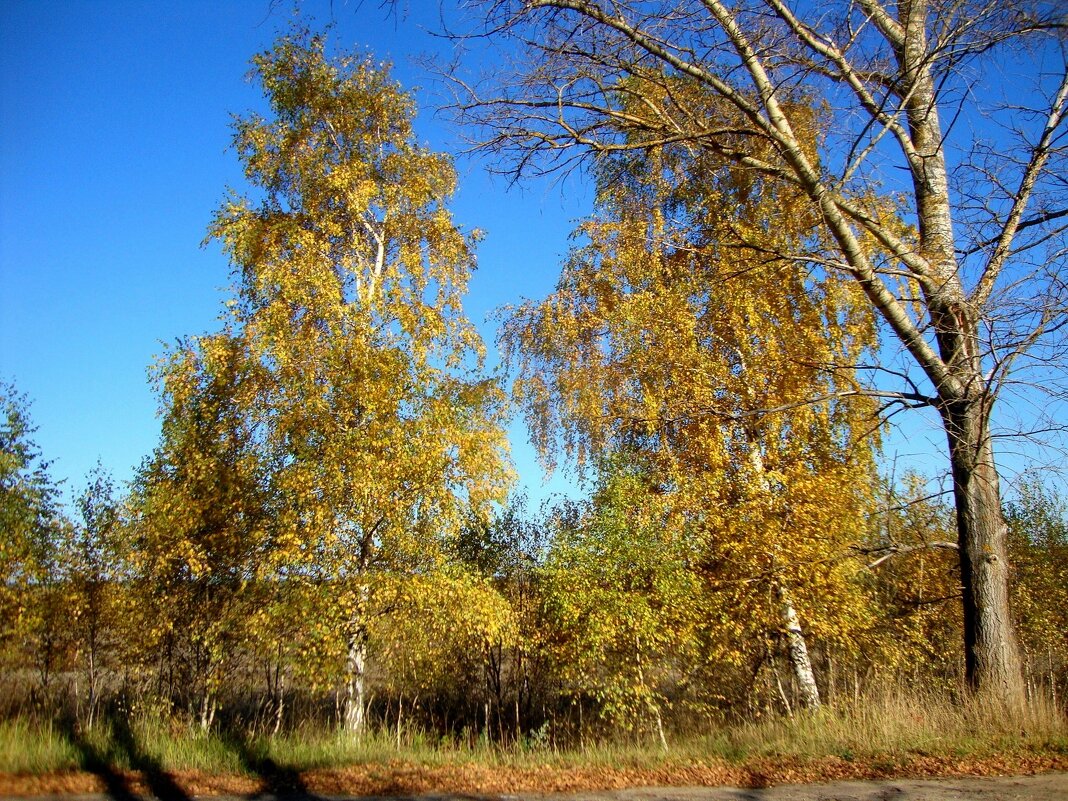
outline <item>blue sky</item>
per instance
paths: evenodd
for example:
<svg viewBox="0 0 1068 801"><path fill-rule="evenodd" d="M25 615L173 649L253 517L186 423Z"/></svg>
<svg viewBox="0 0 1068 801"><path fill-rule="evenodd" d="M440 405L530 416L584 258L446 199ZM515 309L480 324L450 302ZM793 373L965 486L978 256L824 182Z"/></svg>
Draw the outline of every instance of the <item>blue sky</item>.
<svg viewBox="0 0 1068 801"><path fill-rule="evenodd" d="M70 492L78 493L97 459L123 481L157 443L157 401L147 380L147 368L166 342L216 329L230 267L215 247L200 248L206 227L227 186L243 186L236 155L229 149L231 116L262 105L256 88L245 80L251 55L265 49L290 22L291 5L267 0L184 0L174 3L139 0L1 0L0 5L0 379L11 380L32 400L37 442ZM575 221L590 210L590 191L577 177L558 184L528 182L518 189L488 175L483 162L459 159L460 190L452 207L457 223L486 231L467 304L468 315L480 325L494 361L492 311L504 304L544 296L553 285ZM364 49L394 64L394 76L415 93L420 109L416 134L434 149L456 152L462 148L460 133L434 114L438 99L435 79L416 64L418 55L449 55L450 43L430 33L439 26L439 0L407 0L393 16L375 0L305 0L301 9L314 26L333 21L332 39L339 47ZM899 473L913 466L931 474L944 470L944 437L933 415L914 415L887 445L886 459ZM572 489L572 479L559 473L546 487L521 423L511 427L514 459L533 500ZM1020 457L1007 446L1002 455L1011 463Z"/></svg>
<svg viewBox="0 0 1068 801"><path fill-rule="evenodd" d="M288 3L273 11L268 0L153 2L130 0L3 0L0 13L0 376L30 397L38 444L69 491L79 492L97 459L123 481L158 441L157 403L145 371L166 342L215 329L230 270L216 247L200 248L206 227L227 186L243 186L236 154L229 150L231 116L261 105L256 88L245 80L251 55L267 48L292 15ZM466 308L493 350L494 321L485 319L496 307L550 291L574 221L589 210L589 192L576 180L560 186L529 184L519 190L489 176L481 163L460 159L460 190L452 207L457 223L486 231ZM394 64L394 74L419 100L418 137L437 150L461 149L459 133L434 114L434 79L417 66L414 56L447 51L451 45L428 32L438 25L438 0L413 0L392 17L377 2L303 2L303 13L319 25L334 20L333 42L346 48L365 49ZM570 488L572 481L560 474L546 487L520 424L512 426L513 456L534 500Z"/></svg>

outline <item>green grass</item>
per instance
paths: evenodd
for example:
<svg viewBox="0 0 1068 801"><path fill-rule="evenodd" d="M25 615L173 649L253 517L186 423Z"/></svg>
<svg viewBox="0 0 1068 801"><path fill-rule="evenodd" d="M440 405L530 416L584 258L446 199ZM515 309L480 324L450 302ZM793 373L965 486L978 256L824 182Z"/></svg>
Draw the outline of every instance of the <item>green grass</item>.
<svg viewBox="0 0 1068 801"><path fill-rule="evenodd" d="M804 759L834 756L850 761L893 764L908 755L979 758L1030 751L1068 754L1068 725L1063 714L1042 703L1013 716L973 701L957 704L936 696L888 693L847 708L826 709L816 714L773 718L669 737L670 749L666 754L656 741L626 737L587 743L577 748L556 750L543 738L530 738L519 746L499 747L481 740L442 739L416 732L406 732L398 749L395 731L370 732L358 740L336 732L309 728L273 737L229 737L216 731L209 734L158 719L141 719L128 728L103 723L77 734L50 723L34 724L21 719L0 723L0 772L26 774L108 768L130 770L254 775L268 765L294 772L351 765L399 762L429 766L472 763L489 766L574 768L578 767L643 768L716 761L737 764L756 758L793 757Z"/></svg>
<svg viewBox="0 0 1068 801"><path fill-rule="evenodd" d="M0 772L27 774L37 774L77 767L80 763L78 750L71 742L51 725L36 725L20 719L0 723Z"/></svg>

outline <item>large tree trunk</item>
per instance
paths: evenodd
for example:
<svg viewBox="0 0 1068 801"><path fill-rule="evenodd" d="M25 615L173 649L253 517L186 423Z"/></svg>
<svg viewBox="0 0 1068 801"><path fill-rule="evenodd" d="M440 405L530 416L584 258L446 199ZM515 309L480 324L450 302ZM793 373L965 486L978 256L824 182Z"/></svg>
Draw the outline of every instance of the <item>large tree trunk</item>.
<svg viewBox="0 0 1068 801"><path fill-rule="evenodd" d="M987 417L981 399L947 406L943 414L951 454L963 596L966 680L973 689L1009 704L1021 704L1025 696L1021 656L1011 617L1009 598L1009 565L1007 553L1007 529L1001 504L998 475L993 455Z"/></svg>
<svg viewBox="0 0 1068 801"><path fill-rule="evenodd" d="M941 358L949 374L944 378L924 365L937 390L949 443L957 518L963 599L967 682L974 690L1014 706L1025 697L1022 664L1009 611L1006 530L990 437L990 397L986 393L980 332L981 308L968 300L957 259L951 194L943 146L945 136L940 121L936 81L930 67L926 29L929 8L926 2L919 1L898 6L903 35L896 47L901 75L911 82L911 93L904 102L915 156L911 164L922 255L931 267L933 280L924 290Z"/></svg>

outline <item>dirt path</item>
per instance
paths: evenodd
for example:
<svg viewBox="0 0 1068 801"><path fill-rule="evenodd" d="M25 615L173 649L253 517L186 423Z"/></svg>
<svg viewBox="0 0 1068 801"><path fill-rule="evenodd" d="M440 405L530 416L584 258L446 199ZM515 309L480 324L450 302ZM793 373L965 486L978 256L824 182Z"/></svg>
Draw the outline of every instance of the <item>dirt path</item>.
<svg viewBox="0 0 1068 801"><path fill-rule="evenodd" d="M568 801L1064 801L1068 800L1068 774L1058 773L1033 776L904 780L856 781L803 785L786 785L757 789L721 788L645 788L597 793L582 793L548 797ZM532 797L524 797L519 801L531 801Z"/></svg>

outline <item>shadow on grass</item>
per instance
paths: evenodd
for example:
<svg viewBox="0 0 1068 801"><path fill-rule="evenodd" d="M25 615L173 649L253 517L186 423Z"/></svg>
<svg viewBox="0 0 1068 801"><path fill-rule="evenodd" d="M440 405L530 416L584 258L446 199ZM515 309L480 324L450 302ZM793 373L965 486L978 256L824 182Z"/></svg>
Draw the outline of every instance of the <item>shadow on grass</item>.
<svg viewBox="0 0 1068 801"><path fill-rule="evenodd" d="M126 776L112 766L110 753L99 748L84 738L72 720L61 718L57 723L57 729L79 753L82 768L100 778L104 784L106 795L118 801L141 801L140 796L133 792Z"/></svg>
<svg viewBox="0 0 1068 801"><path fill-rule="evenodd" d="M163 768L159 761L143 750L125 717L120 715L109 715L103 722L110 726L110 748L103 750L84 736L71 720L62 720L58 722L59 729L80 755L83 768L97 776L104 782L106 795L118 801L142 801L143 797L134 790L129 776L116 768L115 763L121 760L129 764L132 770L139 772L151 795L162 801L191 801L190 797Z"/></svg>
<svg viewBox="0 0 1068 801"><path fill-rule="evenodd" d="M152 795L161 801L191 801L190 797L174 780L157 759L146 753L138 742L125 716L111 716L112 737L116 747L120 749L133 769L140 772Z"/></svg>
<svg viewBox="0 0 1068 801"><path fill-rule="evenodd" d="M321 799L308 789L298 770L292 767L279 765L271 758L260 751L245 733L238 731L226 731L219 736L236 756L245 770L258 777L263 782L263 787L253 798L268 796L289 801L297 801L301 799Z"/></svg>

